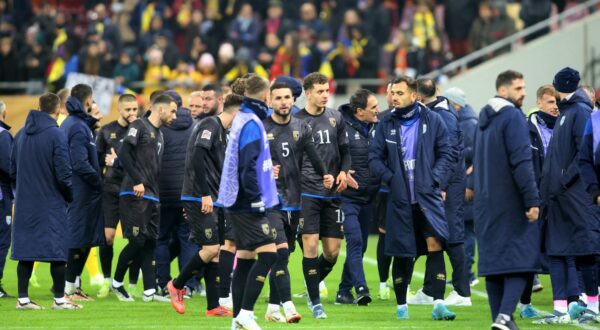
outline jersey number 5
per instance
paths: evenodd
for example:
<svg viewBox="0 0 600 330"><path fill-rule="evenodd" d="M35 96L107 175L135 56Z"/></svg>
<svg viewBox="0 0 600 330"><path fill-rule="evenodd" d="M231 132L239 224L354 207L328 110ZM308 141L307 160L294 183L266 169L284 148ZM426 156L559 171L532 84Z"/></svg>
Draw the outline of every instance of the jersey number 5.
<svg viewBox="0 0 600 330"><path fill-rule="evenodd" d="M284 157L288 157L290 153L289 144L289 142L283 142L281 148L282 146L282 156Z"/></svg>

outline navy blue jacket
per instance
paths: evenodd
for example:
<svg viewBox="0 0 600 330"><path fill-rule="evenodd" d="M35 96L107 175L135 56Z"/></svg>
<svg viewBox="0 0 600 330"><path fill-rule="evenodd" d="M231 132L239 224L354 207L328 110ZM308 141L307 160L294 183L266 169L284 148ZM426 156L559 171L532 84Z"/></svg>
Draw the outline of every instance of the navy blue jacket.
<svg viewBox="0 0 600 330"><path fill-rule="evenodd" d="M11 258L15 260L36 261L66 261L68 249L67 240L67 203L72 200L72 172L69 158L67 141L65 135L57 126L56 120L46 113L32 109L27 118L24 128L20 130L16 136L11 156L11 179L16 182L16 193L14 221L12 225L12 239Z"/></svg>
<svg viewBox="0 0 600 330"><path fill-rule="evenodd" d="M194 121L191 115L191 111L184 108L178 108L176 119L169 126L161 126L160 130L163 134L164 142L164 153L162 159L159 180L159 191L161 206L168 207L183 207L180 200L185 168L186 148L194 126Z"/></svg>
<svg viewBox="0 0 600 330"><path fill-rule="evenodd" d="M357 181L359 188L355 189L348 187L342 194L341 199L345 201L362 204L367 204L373 201L379 188L379 179L372 175L369 168L368 159L369 148L372 142L375 131L376 125L372 124L362 123L355 117L349 104L344 104L338 109L341 113L344 120L345 120L349 143L349 148L352 161L351 169L355 171L353 178Z"/></svg>
<svg viewBox="0 0 600 330"><path fill-rule="evenodd" d="M469 168L473 162L473 147L478 120L474 110L468 105L466 105L458 111L459 116L459 120L458 124L462 132L463 138L463 155L465 162L465 168ZM463 206L463 218L467 221L473 221L473 202L464 201ZM465 177L468 180L473 176L471 175Z"/></svg>
<svg viewBox="0 0 600 330"><path fill-rule="evenodd" d="M386 228L385 255L411 257L428 253L417 248L421 243L416 241L414 233L413 218L409 186L404 168L401 148L400 119L393 110L381 119L378 125L369 154L369 164L372 174L387 184L390 188L386 220ZM420 118L418 135L415 176L415 192L418 204L438 238L444 242L448 240L448 228L445 216L444 206L441 196L440 183L447 174L451 166L450 147L447 136L447 130L440 116L423 105L419 103Z"/></svg>
<svg viewBox="0 0 600 330"><path fill-rule="evenodd" d="M583 138L585 126L590 117L592 106L590 101L584 91L578 89L569 100L563 100L558 104L560 113L554 128L544 164L541 185L541 194L544 205L544 213L547 217L543 233L545 252L550 256L571 256L595 254L600 253L600 209L592 200L591 195L587 192L579 170L579 151Z"/></svg>
<svg viewBox="0 0 600 330"><path fill-rule="evenodd" d="M102 178L99 166L96 145L92 130L97 121L86 112L77 98L69 97L66 105L69 115L62 124L60 128L65 134L68 143L71 165L73 172L72 180L74 197L68 208L68 220L67 225L69 233L66 237L70 248L83 248L101 245L104 241L104 224L102 202Z"/></svg>
<svg viewBox="0 0 600 330"><path fill-rule="evenodd" d="M537 127L538 119L537 112L534 112L529 116L528 121L529 134L531 143L532 155L533 167L537 186L540 186L542 171L544 160L544 145L541 137Z"/></svg>
<svg viewBox="0 0 600 330"><path fill-rule="evenodd" d="M473 164L474 198L474 223L479 251L478 271L481 276L526 272L537 272L541 270L540 259L540 234L538 224L529 222L525 215L528 208L540 206L539 195L534 176L527 122L522 112L506 99L494 97L480 112L478 129L476 135Z"/></svg>
<svg viewBox="0 0 600 330"><path fill-rule="evenodd" d="M10 132L10 127L1 120L0 121L0 200L7 199L13 200L11 188L10 169L10 156L12 148L13 142L13 138Z"/></svg>
<svg viewBox="0 0 600 330"><path fill-rule="evenodd" d="M456 244L464 242L464 230L463 207L464 197L466 186L466 175L463 148L463 135L458 122L459 120L458 113L450 105L447 99L443 97L437 97L437 101L426 105L432 110L441 116L445 124L448 131L448 137L452 152L453 157L452 164L452 170L447 176L447 180L441 184L441 189L446 192L446 198L444 202L446 218L448 224L449 232L448 244Z"/></svg>

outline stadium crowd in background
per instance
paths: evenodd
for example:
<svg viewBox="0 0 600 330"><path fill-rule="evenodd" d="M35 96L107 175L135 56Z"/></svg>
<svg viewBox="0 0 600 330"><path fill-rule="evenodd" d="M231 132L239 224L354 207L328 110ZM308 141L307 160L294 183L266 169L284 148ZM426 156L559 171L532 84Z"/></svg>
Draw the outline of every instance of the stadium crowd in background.
<svg viewBox="0 0 600 330"><path fill-rule="evenodd" d="M270 0L249 1L239 0L175 0L124 1L78 0L47 1L35 0L14 1L0 0L0 82L34 81L40 84L20 90L7 90L2 93L37 92L44 87L54 92L63 87L69 73L76 72L113 78L119 86L148 94L157 89L173 89L185 94L207 83L224 82L229 83L249 72L271 79L282 74L302 78L311 72L321 72L331 79L361 78L384 79L403 74L416 77L441 68L446 64L513 34L520 28L529 26L551 16L553 2L560 12L568 1L550 1L466 0L456 1L412 0L292 1ZM488 54L486 59L502 53L504 49ZM532 37L548 33L546 28Z"/></svg>

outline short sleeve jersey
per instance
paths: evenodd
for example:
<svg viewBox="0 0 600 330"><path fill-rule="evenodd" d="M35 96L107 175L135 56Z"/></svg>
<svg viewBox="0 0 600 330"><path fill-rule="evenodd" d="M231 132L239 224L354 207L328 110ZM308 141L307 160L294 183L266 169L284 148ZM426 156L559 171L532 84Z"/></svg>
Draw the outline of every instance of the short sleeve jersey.
<svg viewBox="0 0 600 330"><path fill-rule="evenodd" d="M348 145L348 138L345 124L340 112L327 107L320 115L315 116L308 113L306 109L301 110L295 114L296 117L307 124L311 130L317 153L322 159L328 172L336 177L341 169L341 163L340 146ZM317 174L308 157L303 157L302 172L302 194L314 197L332 197L336 195L335 190L335 186L328 190L323 187L322 182L322 177Z"/></svg>
<svg viewBox="0 0 600 330"><path fill-rule="evenodd" d="M151 124L147 117L143 117L130 124L126 134L123 139L123 143L129 143L133 148L133 157L135 164L135 168L139 173L142 179L144 185L146 198L158 200L159 196L158 180L160 164L162 158L164 142L162 132ZM125 170L125 175L121 187L121 192L129 193L133 191L134 182Z"/></svg>
<svg viewBox="0 0 600 330"><path fill-rule="evenodd" d="M278 193L282 200L281 209L287 211L299 210L301 203L301 169L303 158L303 154L306 144L312 142L312 134L307 124L297 118L292 117L287 124L279 124L274 121L271 116L263 121L269 143L273 165L280 165L280 170L278 178L276 181Z"/></svg>
<svg viewBox="0 0 600 330"><path fill-rule="evenodd" d="M111 148L117 152L121 146L125 135L129 127L124 127L119 124L117 120L110 123L101 128L98 134L96 142L97 151L102 159L107 154L111 153ZM107 166L104 175L104 182L109 185L116 186L118 191L123 179L124 173L123 168L117 167Z"/></svg>
<svg viewBox="0 0 600 330"><path fill-rule="evenodd" d="M214 116L210 116L202 119L196 124L188 142L182 193L182 197L189 198L200 201L202 196L201 191L192 161L195 153L198 147L206 149L207 153L204 163L208 186L212 195L213 200L218 199L218 192L227 143L227 133L218 117Z"/></svg>

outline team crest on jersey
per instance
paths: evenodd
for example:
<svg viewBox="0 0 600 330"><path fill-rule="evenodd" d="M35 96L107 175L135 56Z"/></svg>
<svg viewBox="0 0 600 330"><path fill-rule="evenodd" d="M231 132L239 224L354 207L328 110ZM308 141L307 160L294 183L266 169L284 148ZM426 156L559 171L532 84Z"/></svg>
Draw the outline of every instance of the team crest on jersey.
<svg viewBox="0 0 600 330"><path fill-rule="evenodd" d="M139 227L135 226L133 227L132 228L132 233L134 237L137 237L139 234L139 229L140 231Z"/></svg>
<svg viewBox="0 0 600 330"><path fill-rule="evenodd" d="M335 127L336 123L336 119L332 117L330 117L329 120L330 125L333 127Z"/></svg>
<svg viewBox="0 0 600 330"><path fill-rule="evenodd" d="M262 230L265 235L269 235L270 230L269 225L270 224L263 224L261 225L262 229Z"/></svg>
<svg viewBox="0 0 600 330"><path fill-rule="evenodd" d="M294 141L298 141L299 139L299 131L295 130L291 133L293 133L293 137Z"/></svg>
<svg viewBox="0 0 600 330"><path fill-rule="evenodd" d="M275 139L274 134L272 133L268 133L267 135L267 139L270 140L270 141Z"/></svg>
<svg viewBox="0 0 600 330"><path fill-rule="evenodd" d="M128 137L129 136L136 137L137 135L138 130L137 129L132 127L132 128L129 129Z"/></svg>
<svg viewBox="0 0 600 330"><path fill-rule="evenodd" d="M6 219L6 224L9 225L11 225L12 221L12 217L9 215L7 215L5 221Z"/></svg>
<svg viewBox="0 0 600 330"><path fill-rule="evenodd" d="M212 237L212 230L211 228L207 228L206 230L205 228L205 237L210 240Z"/></svg>
<svg viewBox="0 0 600 330"><path fill-rule="evenodd" d="M117 139L117 137L116 133L112 132L114 133L110 133L110 139Z"/></svg>

